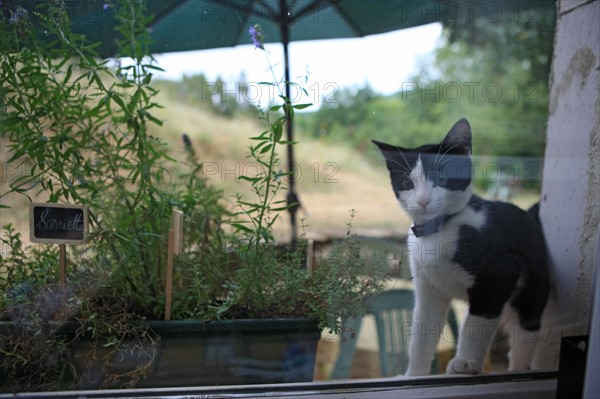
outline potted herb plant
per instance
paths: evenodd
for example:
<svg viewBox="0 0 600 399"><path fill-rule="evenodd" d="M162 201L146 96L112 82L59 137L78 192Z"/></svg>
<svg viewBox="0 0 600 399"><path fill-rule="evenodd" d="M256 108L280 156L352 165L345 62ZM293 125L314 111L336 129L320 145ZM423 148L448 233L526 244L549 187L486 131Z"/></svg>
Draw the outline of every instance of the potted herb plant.
<svg viewBox="0 0 600 399"><path fill-rule="evenodd" d="M252 139L248 157L261 167L255 175L239 177L251 186L254 198L236 197L234 211L228 207L222 193L205 180L193 146L186 142L186 171L182 172L162 141L154 135L163 123L154 116L156 91L152 86L152 71L159 69L148 55L144 3L121 0L119 56L133 61L113 67L95 57L94 46L70 30L67 14L60 2L47 3L36 13L17 8L1 18L0 58L2 79L1 138L8 146L10 164L27 165L27 172L10 183L10 188L0 196L20 194L30 200L87 205L91 227L85 243L71 248L67 287L58 286L58 249L53 245L29 247L13 225L4 226L0 259L0 373L4 391L87 388L293 381L312 379L316 342L324 328L340 334L342 320L363 310L364 299L382 288L386 268L363 264L358 245L350 233L312 272L306 271L306 244L280 249L273 236L273 223L286 206L276 195L283 187L286 175L276 171L278 146L288 144L282 138L283 127L297 106L282 95L282 104L260 113L267 129ZM180 208L185 214L183 251L176 258L173 281L172 321L165 321L165 289L168 233L172 207ZM38 35L54 37L50 45Z"/></svg>

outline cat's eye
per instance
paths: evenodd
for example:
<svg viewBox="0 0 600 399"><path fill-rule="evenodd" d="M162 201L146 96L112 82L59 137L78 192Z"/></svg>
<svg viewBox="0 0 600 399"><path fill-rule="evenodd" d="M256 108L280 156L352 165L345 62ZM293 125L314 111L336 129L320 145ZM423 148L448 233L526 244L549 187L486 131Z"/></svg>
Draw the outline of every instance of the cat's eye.
<svg viewBox="0 0 600 399"><path fill-rule="evenodd" d="M414 184L411 179L405 178L407 179L402 180L400 184L400 188L403 190L410 190L414 188Z"/></svg>
<svg viewBox="0 0 600 399"><path fill-rule="evenodd" d="M442 172L437 174L435 182L437 186L444 186L448 183L448 179L445 173Z"/></svg>

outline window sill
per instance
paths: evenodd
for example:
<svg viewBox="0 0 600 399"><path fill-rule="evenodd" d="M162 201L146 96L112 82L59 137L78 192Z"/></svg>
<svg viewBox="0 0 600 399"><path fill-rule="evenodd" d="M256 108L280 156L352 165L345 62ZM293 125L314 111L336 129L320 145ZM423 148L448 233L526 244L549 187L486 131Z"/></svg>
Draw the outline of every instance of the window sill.
<svg viewBox="0 0 600 399"><path fill-rule="evenodd" d="M121 397L168 398L262 398L276 399L281 398L333 398L342 397L348 399L383 398L439 398L452 399L473 398L510 399L521 397L532 399L554 397L556 392L557 378L558 373L554 371L544 372L510 373L495 373L478 376L436 376L400 379L396 378L328 381L308 383L214 387L193 387L148 389L53 392L10 395L11 398L27 397L32 398L117 398Z"/></svg>

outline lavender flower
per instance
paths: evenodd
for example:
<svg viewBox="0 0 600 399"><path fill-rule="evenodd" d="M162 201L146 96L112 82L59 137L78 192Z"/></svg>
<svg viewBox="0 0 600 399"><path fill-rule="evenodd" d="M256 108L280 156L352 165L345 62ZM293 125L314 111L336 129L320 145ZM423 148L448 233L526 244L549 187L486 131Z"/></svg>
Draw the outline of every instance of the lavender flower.
<svg viewBox="0 0 600 399"><path fill-rule="evenodd" d="M256 24L256 25L250 27L249 29L249 33L251 40L252 40L255 47L264 50L264 47L262 41L263 41L263 37L260 25Z"/></svg>
<svg viewBox="0 0 600 399"><path fill-rule="evenodd" d="M11 12L11 17L10 15L9 21L11 24L15 24L27 17L28 13L26 9L21 6L17 6L15 10Z"/></svg>

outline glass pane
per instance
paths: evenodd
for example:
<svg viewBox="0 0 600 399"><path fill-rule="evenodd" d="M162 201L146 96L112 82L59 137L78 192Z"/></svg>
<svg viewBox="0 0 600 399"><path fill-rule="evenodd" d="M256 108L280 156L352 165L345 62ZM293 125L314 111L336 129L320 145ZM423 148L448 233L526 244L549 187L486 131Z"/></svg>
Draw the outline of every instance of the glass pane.
<svg viewBox="0 0 600 399"><path fill-rule="evenodd" d="M579 145L584 133L557 145L554 114L562 111L550 88L550 69L555 58L557 11L553 2L414 3L397 1L329 2L136 2L117 0L83 7L79 2L2 4L2 108L0 210L2 227L0 325L2 392L288 383L441 374L487 374L516 370L557 370L560 336L587 333L593 227L585 227L579 282L551 283L549 276L566 272L552 262L562 242L553 213L570 203L549 198L565 180L589 221L596 220L592 199L563 172L567 158L581 171L598 166ZM573 64L554 66L556 73L577 69L584 86L597 58L583 50ZM574 285L581 294L574 319L561 319L560 308L573 306L554 299L552 291L573 292Z"/></svg>

